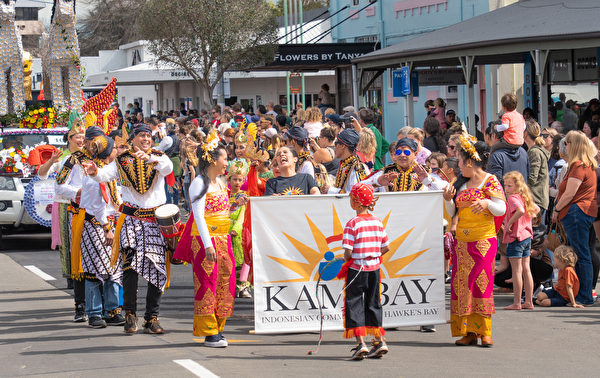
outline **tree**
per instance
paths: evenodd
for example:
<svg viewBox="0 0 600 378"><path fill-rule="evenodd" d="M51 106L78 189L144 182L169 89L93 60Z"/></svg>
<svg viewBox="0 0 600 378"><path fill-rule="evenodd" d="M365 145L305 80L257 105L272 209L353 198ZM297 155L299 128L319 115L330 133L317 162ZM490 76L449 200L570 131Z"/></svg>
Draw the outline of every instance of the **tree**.
<svg viewBox="0 0 600 378"><path fill-rule="evenodd" d="M204 106L208 108L212 105L212 95L214 88L227 70L244 70L272 60L276 50L277 26L273 11L266 0L149 0L140 14L138 22L140 35L149 42L148 49L157 58L157 62L185 70L202 89Z"/></svg>
<svg viewBox="0 0 600 378"><path fill-rule="evenodd" d="M301 0L304 13L309 10L323 8L329 8L329 0ZM284 4L283 6L284 1L288 1L288 11L290 11L290 5L289 0L277 0L276 4L274 4L276 16L284 16Z"/></svg>
<svg viewBox="0 0 600 378"><path fill-rule="evenodd" d="M90 2L93 6L88 15L80 20L78 27L78 36L81 54L83 56L97 55L99 50L107 50L116 49L121 45L135 41L140 39L136 25L138 16L146 1L144 0L91 0Z"/></svg>

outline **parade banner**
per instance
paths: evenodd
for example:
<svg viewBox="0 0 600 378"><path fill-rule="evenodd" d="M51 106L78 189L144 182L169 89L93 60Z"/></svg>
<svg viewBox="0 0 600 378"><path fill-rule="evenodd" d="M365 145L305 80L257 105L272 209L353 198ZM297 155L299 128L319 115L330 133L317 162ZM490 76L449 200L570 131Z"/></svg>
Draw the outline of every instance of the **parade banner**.
<svg viewBox="0 0 600 378"><path fill-rule="evenodd" d="M347 195L301 196L253 197L251 201L253 246L255 333L277 333L318 331L320 326L321 306L325 330L343 330L344 281L335 278L343 263L336 258L343 257L342 241L344 225L356 215ZM446 322L443 252L442 192L381 193L373 214L382 220L390 241L390 251L382 257L381 274L381 298L384 316L383 327L390 328L403 326L440 324ZM318 297L315 290L320 277Z"/></svg>

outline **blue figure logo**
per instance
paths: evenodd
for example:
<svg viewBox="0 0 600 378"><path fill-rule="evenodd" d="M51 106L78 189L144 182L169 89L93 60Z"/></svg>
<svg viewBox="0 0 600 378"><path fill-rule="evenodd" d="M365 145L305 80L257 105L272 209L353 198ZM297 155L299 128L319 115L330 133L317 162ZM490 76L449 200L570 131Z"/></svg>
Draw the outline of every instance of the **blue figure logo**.
<svg viewBox="0 0 600 378"><path fill-rule="evenodd" d="M332 280L336 278L338 273L339 273L344 262L342 259L338 259L334 260L335 256L333 252L329 251L324 254L325 262L320 262L318 270L322 281L327 281Z"/></svg>

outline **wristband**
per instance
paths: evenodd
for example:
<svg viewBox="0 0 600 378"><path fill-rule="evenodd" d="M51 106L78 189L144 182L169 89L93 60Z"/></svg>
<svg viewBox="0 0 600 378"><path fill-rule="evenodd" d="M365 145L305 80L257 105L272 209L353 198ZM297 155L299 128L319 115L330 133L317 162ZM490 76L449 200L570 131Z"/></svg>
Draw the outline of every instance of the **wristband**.
<svg viewBox="0 0 600 378"><path fill-rule="evenodd" d="M105 233L107 233L111 231L111 227L110 223L108 223L102 226L102 227Z"/></svg>

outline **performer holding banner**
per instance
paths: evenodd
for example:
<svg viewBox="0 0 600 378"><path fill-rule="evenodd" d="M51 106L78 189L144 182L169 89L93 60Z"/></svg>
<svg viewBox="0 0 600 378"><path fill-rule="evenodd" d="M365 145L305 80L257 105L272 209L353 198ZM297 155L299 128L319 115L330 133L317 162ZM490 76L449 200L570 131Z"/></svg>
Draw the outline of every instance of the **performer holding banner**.
<svg viewBox="0 0 600 378"><path fill-rule="evenodd" d="M98 126L92 126L86 130L85 134L84 149L73 152L70 157L66 160L59 172L56 179L56 195L61 197L70 201L68 208L68 234L63 240L63 244L68 240L69 252L69 262L70 274L73 281L75 304L75 313L74 322L85 322L87 319L85 312L85 284L83 278L83 269L81 261L81 253L80 246L81 236L85 215L85 211L79 209L79 203L84 172L81 165L90 162L92 158L89 152L86 148L89 141L98 136L104 135L102 131Z"/></svg>
<svg viewBox="0 0 600 378"><path fill-rule="evenodd" d="M173 257L192 264L193 268L195 294L193 332L194 336L205 336L204 345L208 347L228 347L228 341L222 334L227 318L232 315L236 288L235 264L229 231L230 221L229 215L230 205L226 184L219 179L218 175L224 175L227 167L227 155L225 149L219 142L218 136L214 130L207 136L207 142L198 147L197 153L199 160L199 175L190 185L190 199L192 203L192 213L186 225L184 232Z"/></svg>
<svg viewBox="0 0 600 378"><path fill-rule="evenodd" d="M162 292L168 284L168 261L166 257L166 244L155 218L154 210L167 202L164 188L165 177L172 173L172 163L168 156L151 148L152 142L152 132L147 124L138 124L133 129L131 137L132 149L117 157L115 161L99 169L94 163L86 164L86 172L97 182L108 182L120 178L123 203L115 231L111 263L116 266L120 253L124 259L123 274L124 302L123 307L126 312L125 332L129 334L137 333L138 328L136 319L138 274L142 275L148 282L144 328L146 333L160 334L164 332L158 320Z"/></svg>
<svg viewBox="0 0 600 378"><path fill-rule="evenodd" d="M503 216L506 210L505 196L501 185L495 176L487 173L483 169L486 165L488 155L487 146L482 142L478 142L471 136L465 134L460 137L459 153L458 157L461 174L453 186L449 186L445 189L444 196L446 210L452 216L458 213L455 252L452 257L451 314L451 329L453 337L463 336L454 343L459 346L476 345L480 337L482 347L491 347L493 343L491 336L491 315L495 312L493 295L494 275L494 263L497 250L497 233L494 217Z"/></svg>
<svg viewBox="0 0 600 378"><path fill-rule="evenodd" d="M121 286L122 272L121 266L114 267L110 264L113 236L113 221L116 214L119 201L116 184L114 180L108 183L98 183L86 175L83 179L80 207L85 211L85 218L81 240L82 263L85 279L86 303L86 313L89 318L89 325L94 328L103 328L107 325L122 325L126 322L119 308L119 286ZM90 142L90 151L92 151L93 161L98 167L102 167L114 160L117 150L113 148L114 144L113 140L105 136L99 136Z"/></svg>

